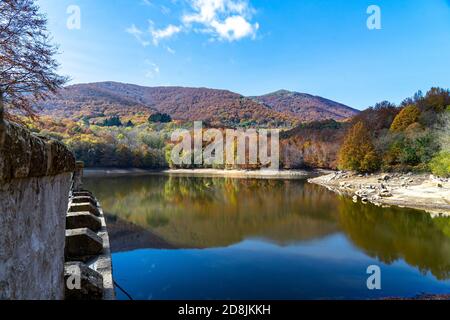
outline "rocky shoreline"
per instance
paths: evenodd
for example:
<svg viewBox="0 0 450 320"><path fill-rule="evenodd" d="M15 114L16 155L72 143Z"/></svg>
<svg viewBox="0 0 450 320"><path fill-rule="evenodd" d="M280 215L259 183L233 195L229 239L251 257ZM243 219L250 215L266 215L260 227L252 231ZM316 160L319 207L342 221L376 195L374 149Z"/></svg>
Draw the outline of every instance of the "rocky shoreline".
<svg viewBox="0 0 450 320"><path fill-rule="evenodd" d="M337 193L353 197L354 202L371 203L380 206L389 206L394 205L402 207L407 207L426 211L434 215L446 215L450 216L450 180L436 177L429 174L398 173L362 175L350 172L345 172L339 171L318 177L309 179L308 182L321 185Z"/></svg>

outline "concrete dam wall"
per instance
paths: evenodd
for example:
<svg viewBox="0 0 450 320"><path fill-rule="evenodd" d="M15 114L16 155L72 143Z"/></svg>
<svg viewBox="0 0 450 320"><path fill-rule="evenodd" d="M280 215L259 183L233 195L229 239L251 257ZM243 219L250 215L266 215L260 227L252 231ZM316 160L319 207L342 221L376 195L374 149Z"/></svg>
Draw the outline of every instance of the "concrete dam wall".
<svg viewBox="0 0 450 320"><path fill-rule="evenodd" d="M0 120L0 284L0 299L64 299L64 261L66 216L73 173L75 169L75 157L62 143L36 136L19 126Z"/></svg>

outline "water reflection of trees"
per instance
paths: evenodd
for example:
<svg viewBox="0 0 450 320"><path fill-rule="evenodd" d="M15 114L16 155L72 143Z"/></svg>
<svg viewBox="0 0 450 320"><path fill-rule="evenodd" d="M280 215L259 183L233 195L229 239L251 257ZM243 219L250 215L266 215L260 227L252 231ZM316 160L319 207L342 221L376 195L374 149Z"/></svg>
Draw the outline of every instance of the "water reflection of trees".
<svg viewBox="0 0 450 320"><path fill-rule="evenodd" d="M424 272L430 271L439 279L449 279L450 263L450 218L432 219L429 215L413 210L397 208L381 208L371 205L356 204L347 198L338 196L320 187L295 180L266 180L219 178L177 177L149 176L145 177L102 179L89 181L89 188L95 191L106 211L148 229L165 240L180 247L210 247L227 246L251 237L263 237L280 245L318 238L341 231L357 246L371 256L377 258L386 263L390 263L400 258Z"/></svg>
<svg viewBox="0 0 450 320"><path fill-rule="evenodd" d="M450 237L443 232L450 224L450 219L443 218L433 219L430 215L411 209L404 209L395 207L382 209L372 205L355 204L347 198L342 198L339 204L339 223L343 230L350 240L369 255L389 264L401 258L405 260L408 264L416 267L423 273L430 272L439 279L450 279Z"/></svg>
<svg viewBox="0 0 450 320"><path fill-rule="evenodd" d="M285 181L245 179L174 177L151 176L153 177L143 177L88 180L89 188L95 191L106 211L129 221L148 228L168 241L182 247L211 247L226 246L239 242L248 237L263 237L282 244L317 238L337 231L336 220L329 213L339 204L333 194L321 193L319 187L309 188L302 181L290 180Z"/></svg>

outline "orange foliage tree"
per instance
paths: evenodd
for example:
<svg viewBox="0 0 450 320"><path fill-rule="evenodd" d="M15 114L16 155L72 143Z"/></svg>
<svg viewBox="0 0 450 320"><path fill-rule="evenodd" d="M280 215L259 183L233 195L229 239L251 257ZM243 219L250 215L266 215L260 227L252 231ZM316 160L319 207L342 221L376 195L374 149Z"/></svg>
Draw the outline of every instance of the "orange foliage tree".
<svg viewBox="0 0 450 320"><path fill-rule="evenodd" d="M354 170L360 172L373 172L380 168L380 161L373 144L368 130L362 122L358 122L350 129L346 136L339 152L339 169Z"/></svg>
<svg viewBox="0 0 450 320"><path fill-rule="evenodd" d="M395 132L400 132L404 131L411 125L417 122L419 119L421 113L418 107L417 107L413 105L409 105L402 109L398 115L395 118L390 128L390 131Z"/></svg>

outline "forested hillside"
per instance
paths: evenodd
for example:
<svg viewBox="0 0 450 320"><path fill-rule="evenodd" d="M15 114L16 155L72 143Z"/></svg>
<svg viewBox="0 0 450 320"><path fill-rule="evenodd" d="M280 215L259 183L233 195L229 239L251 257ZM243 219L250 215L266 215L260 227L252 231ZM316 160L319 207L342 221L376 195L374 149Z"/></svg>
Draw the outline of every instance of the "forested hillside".
<svg viewBox="0 0 450 320"><path fill-rule="evenodd" d="M419 92L397 105L384 101L359 113L341 106L333 111L338 120L330 119L300 123L293 127L295 112L303 112L320 109L301 106L296 101L298 95L283 91L265 97L263 104L227 91L186 88L150 88L112 83L68 87L60 96L56 95L44 105L45 113L52 115L42 117L38 123L28 122L29 126L35 131L58 139L66 143L87 166L156 168L169 167L170 135L175 128L191 128L193 120L205 120L204 127L264 127L281 128L281 164L283 168L322 168L354 170L365 173L381 170L388 171L430 171L443 176L450 174L450 93L447 89L433 88L425 94ZM347 113L354 113L352 117L343 119Z"/></svg>
<svg viewBox="0 0 450 320"><path fill-rule="evenodd" d="M283 101L279 100L275 103L267 96L248 98L230 91L201 88L169 87L148 87L112 82L84 84L68 86L38 105L42 110L42 114L60 117L80 119L81 118L97 120L103 116L127 116L139 114L148 116L156 112L164 113L170 115L172 119L186 121L204 121L213 126L228 127L242 127L257 126L289 128L300 122L329 119L340 120L356 115L357 111L348 107L326 99L303 94L291 93L287 96L293 106L284 106Z"/></svg>
<svg viewBox="0 0 450 320"><path fill-rule="evenodd" d="M290 127L298 121L295 117L275 111L250 99L229 91L200 88L165 87L144 87L133 85L110 82L86 84L69 86L39 105L45 115L69 118L82 118L95 119L102 116L128 116L139 114L148 116L156 112L168 114L175 120L190 121L203 121L212 125L229 127L258 125L265 126Z"/></svg>
<svg viewBox="0 0 450 320"><path fill-rule="evenodd" d="M320 97L302 93L288 91L286 90L279 90L279 91L269 94L257 97L253 97L253 99L270 107L274 110L294 116L302 122L322 121L331 119L336 120L344 120L356 115L358 111L345 105Z"/></svg>

